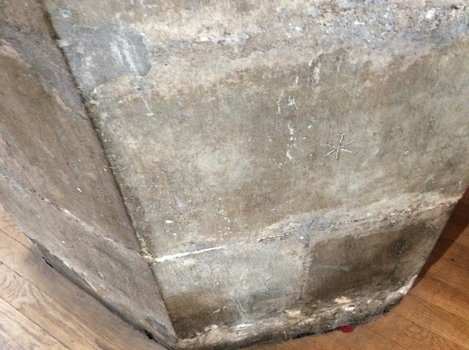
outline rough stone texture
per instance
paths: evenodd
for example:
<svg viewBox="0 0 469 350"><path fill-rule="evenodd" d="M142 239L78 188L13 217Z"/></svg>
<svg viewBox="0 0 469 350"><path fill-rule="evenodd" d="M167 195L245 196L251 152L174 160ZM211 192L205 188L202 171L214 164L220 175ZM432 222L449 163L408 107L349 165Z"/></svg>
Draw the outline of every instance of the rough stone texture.
<svg viewBox="0 0 469 350"><path fill-rule="evenodd" d="M57 42L68 62L113 171L138 240L127 246L129 228L119 239L111 237L129 263L143 264L142 257L151 266L178 339L175 348L216 347L226 348L264 339L322 332L349 323L363 322L381 314L405 295L429 253L454 204L469 184L469 118L469 12L466 2L432 1L253 1L182 1L44 0ZM103 228L103 234L118 235L119 230ZM109 213L122 209L117 198ZM41 61L41 55L30 55L31 64ZM101 266L119 266L113 258ZM35 69L46 77L47 65ZM89 246L106 250L98 240ZM154 287L145 291L159 299ZM170 330L169 321L156 320ZM111 187L102 193L118 195ZM99 199L86 197L98 207ZM100 149L95 140L90 148ZM126 275L116 284L125 283ZM64 192L64 202L71 194ZM56 79L50 85L63 83Z"/></svg>
<svg viewBox="0 0 469 350"><path fill-rule="evenodd" d="M52 264L134 324L156 334L163 340L173 341L173 331L151 270L141 255L139 246L108 165L62 55L53 41L43 13L35 2L2 1L0 8L0 199L24 231L48 257Z"/></svg>

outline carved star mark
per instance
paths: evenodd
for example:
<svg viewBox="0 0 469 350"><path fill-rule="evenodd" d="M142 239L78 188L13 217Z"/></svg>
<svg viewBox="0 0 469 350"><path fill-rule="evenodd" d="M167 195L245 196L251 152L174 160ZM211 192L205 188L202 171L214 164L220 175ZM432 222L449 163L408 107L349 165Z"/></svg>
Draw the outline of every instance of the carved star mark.
<svg viewBox="0 0 469 350"><path fill-rule="evenodd" d="M334 153L335 153L335 159L338 160L340 152L342 151L343 152L352 153L354 152L350 150L345 148L345 147L355 141L353 140L348 142L344 144L343 143L344 138L345 134L341 134L340 137L340 139L337 145L325 144L328 146L332 148L333 149L324 156L326 157Z"/></svg>

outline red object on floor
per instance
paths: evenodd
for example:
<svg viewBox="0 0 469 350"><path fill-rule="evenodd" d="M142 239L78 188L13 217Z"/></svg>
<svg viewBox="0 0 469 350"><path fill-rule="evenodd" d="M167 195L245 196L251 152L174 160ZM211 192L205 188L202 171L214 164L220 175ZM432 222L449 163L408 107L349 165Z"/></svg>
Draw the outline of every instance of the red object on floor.
<svg viewBox="0 0 469 350"><path fill-rule="evenodd" d="M341 331L344 333L350 333L354 331L354 327L349 325L345 326L343 326L341 327Z"/></svg>

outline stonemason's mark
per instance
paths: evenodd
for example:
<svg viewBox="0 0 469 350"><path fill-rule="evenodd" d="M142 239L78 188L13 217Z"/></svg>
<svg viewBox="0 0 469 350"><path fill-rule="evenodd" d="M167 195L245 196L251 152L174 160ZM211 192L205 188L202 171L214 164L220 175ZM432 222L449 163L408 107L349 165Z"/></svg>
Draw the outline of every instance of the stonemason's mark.
<svg viewBox="0 0 469 350"><path fill-rule="evenodd" d="M336 154L335 159L337 160L339 159L339 155L341 151L349 153L353 153L353 151L347 149L344 147L355 141L353 140L348 142L344 144L343 145L343 141L345 134L342 133L340 136L340 139L337 145L332 145L328 143L326 145L332 148L333 149L324 156L326 157L334 153Z"/></svg>

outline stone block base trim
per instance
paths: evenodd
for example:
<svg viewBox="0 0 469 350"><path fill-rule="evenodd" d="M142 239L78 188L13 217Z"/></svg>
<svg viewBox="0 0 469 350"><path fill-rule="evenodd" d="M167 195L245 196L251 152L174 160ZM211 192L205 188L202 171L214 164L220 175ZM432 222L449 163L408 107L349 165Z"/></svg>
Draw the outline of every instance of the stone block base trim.
<svg viewBox="0 0 469 350"><path fill-rule="evenodd" d="M236 244L245 248L240 250L234 247L198 253L161 262L160 270L174 276L201 277L192 287L183 283L179 287L186 292L181 296L180 290L163 276L163 295L175 295L165 300L177 334L186 338L178 343L178 348L209 347L236 345L240 346L259 340L283 339L300 335L322 333L349 324L358 324L377 317L400 300L407 293L431 250L456 201L430 195L426 198L405 196L356 209L352 213L340 210L306 214L269 228L264 238ZM200 266L209 266L211 273L201 271ZM224 326L228 322L234 326Z"/></svg>
<svg viewBox="0 0 469 350"><path fill-rule="evenodd" d="M265 319L261 322L245 324L229 327L220 327L213 325L195 337L181 340L176 344L175 349L237 349L258 342L277 342L284 341L307 335L318 335L328 331L334 330L344 325L357 325L375 320L387 312L394 306L398 304L400 300L407 292L415 279L411 279L406 286L394 292L388 291L366 295L352 300L344 298L338 299L335 305L315 310L314 316L302 316L300 311L286 309L283 315ZM364 316L359 318L354 310L358 310Z"/></svg>
<svg viewBox="0 0 469 350"><path fill-rule="evenodd" d="M226 349L256 342L324 332L344 325L365 322L381 315L406 294L427 258L452 209L469 184L469 5L445 1L263 0L224 1L0 0L0 201L52 265L121 316L171 349Z"/></svg>

